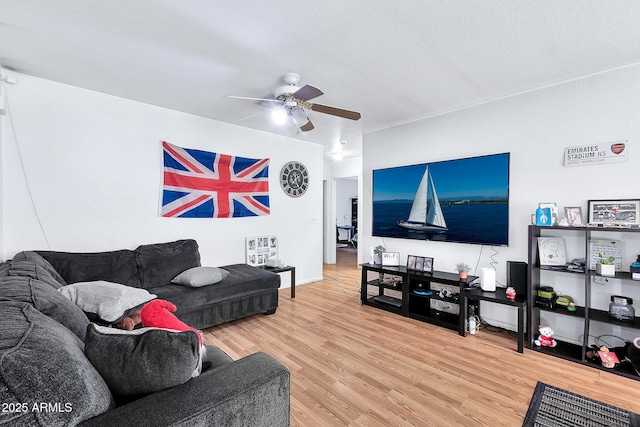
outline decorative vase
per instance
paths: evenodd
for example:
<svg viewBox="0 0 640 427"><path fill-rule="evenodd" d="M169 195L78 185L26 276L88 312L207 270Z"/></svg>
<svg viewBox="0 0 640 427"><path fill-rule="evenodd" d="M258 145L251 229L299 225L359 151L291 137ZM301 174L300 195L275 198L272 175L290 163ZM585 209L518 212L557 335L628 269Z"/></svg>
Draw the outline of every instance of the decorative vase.
<svg viewBox="0 0 640 427"><path fill-rule="evenodd" d="M597 273L603 276L615 276L615 265L611 264L603 264L599 263L597 264L596 265L596 269Z"/></svg>
<svg viewBox="0 0 640 427"><path fill-rule="evenodd" d="M374 264L382 264L382 257L381 253L374 253Z"/></svg>
<svg viewBox="0 0 640 427"><path fill-rule="evenodd" d="M468 272L464 271L460 271L459 274L460 281L461 280L466 280L468 277Z"/></svg>

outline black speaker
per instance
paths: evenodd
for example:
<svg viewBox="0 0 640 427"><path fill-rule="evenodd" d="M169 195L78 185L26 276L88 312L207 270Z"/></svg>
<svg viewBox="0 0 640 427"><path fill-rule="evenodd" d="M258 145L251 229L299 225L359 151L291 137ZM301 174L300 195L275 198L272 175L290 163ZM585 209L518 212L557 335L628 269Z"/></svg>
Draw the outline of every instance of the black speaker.
<svg viewBox="0 0 640 427"><path fill-rule="evenodd" d="M507 286L512 286L515 290L517 295L527 295L527 266L527 262L507 261L507 267L506 278Z"/></svg>

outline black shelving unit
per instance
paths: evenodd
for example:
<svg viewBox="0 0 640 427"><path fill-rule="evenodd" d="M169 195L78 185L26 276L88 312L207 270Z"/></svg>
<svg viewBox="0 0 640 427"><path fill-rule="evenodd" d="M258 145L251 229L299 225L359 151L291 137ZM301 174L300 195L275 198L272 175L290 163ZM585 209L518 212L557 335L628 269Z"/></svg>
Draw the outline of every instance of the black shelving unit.
<svg viewBox="0 0 640 427"><path fill-rule="evenodd" d="M605 368L586 357L586 352L590 349L590 332L595 323L600 323L599 327L604 329L618 327L640 330L640 317L636 316L633 322L620 321L609 317L608 311L594 308L592 301L594 278L609 279L618 279L629 282L633 280L629 272L616 272L615 276L602 276L589 269L590 249L590 241L594 239L611 238L612 233L619 233L623 242L625 237L640 238L640 228L627 228L536 226L530 225L528 236L529 245L528 256L528 284L527 329L528 345L530 349L638 380L640 376L635 373L629 363L622 363L614 368ZM583 242L583 251L579 254L572 254L571 258L584 257L587 263L584 272L552 269L545 266L540 266L538 248L538 237L552 237L561 236ZM584 284L582 299L585 303L584 306L576 306L576 311L569 311L566 307L556 306L552 309L536 306L535 299L540 286L545 285L543 275L548 278L552 275L559 275L554 281L561 283L564 277L575 281L575 275L582 276ZM581 344L563 341L554 336L557 343L556 347L535 346L534 340L539 336L538 327L540 320L548 312L562 317L578 319L583 325Z"/></svg>
<svg viewBox="0 0 640 427"><path fill-rule="evenodd" d="M425 273L408 270L404 266L394 267L366 263L361 265L362 269L361 292L361 304L371 306L401 315L458 331L465 327L464 319L460 317L460 293L467 283L474 280L477 276L469 276L466 281L460 281L458 274L436 271L432 273ZM400 284L392 287L380 282L379 274L401 277ZM389 294L388 289L400 292L395 301L399 306L380 301L377 297ZM374 286L378 288L378 294L372 296L367 294L367 286ZM451 296L440 295L440 289L448 289ZM431 295L417 294L416 290L424 292L431 292Z"/></svg>

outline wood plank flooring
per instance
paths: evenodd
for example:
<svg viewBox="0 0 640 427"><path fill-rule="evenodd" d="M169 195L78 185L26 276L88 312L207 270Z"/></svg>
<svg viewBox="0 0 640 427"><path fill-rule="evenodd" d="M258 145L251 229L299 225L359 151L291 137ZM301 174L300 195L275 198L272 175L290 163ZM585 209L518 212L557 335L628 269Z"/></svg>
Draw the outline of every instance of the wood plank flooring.
<svg viewBox="0 0 640 427"><path fill-rule="evenodd" d="M338 264L323 266L323 280L297 287L295 300L289 298L289 289L280 290L278 311L272 316L259 315L207 329L205 335L207 343L219 346L235 360L260 350L270 353L291 370L291 426L520 426L524 418L536 383L540 381L635 412L640 413L640 382L525 349L524 355L516 352L516 338L507 333L482 330L474 336L460 337L456 332L359 304L359 272L353 250L338 250Z"/></svg>

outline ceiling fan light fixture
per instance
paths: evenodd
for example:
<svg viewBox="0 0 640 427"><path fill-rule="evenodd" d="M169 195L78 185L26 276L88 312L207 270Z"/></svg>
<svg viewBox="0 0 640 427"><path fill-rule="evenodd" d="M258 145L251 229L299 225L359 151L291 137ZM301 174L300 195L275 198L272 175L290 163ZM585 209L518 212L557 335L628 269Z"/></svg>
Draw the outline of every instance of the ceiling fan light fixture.
<svg viewBox="0 0 640 427"><path fill-rule="evenodd" d="M284 108L277 108L273 110L272 114L272 118L275 123L281 125L285 124L287 119L287 113Z"/></svg>
<svg viewBox="0 0 640 427"><path fill-rule="evenodd" d="M301 126L308 122L308 118L303 108L299 107L295 107L291 109L291 114L293 121L297 126Z"/></svg>

